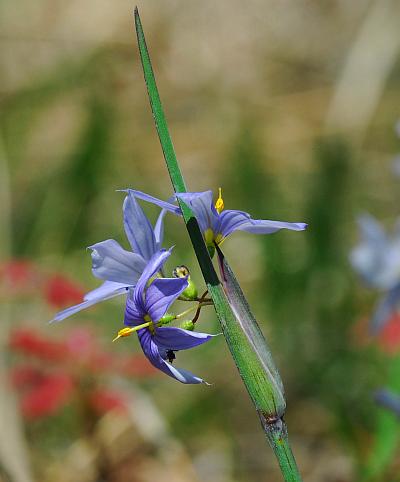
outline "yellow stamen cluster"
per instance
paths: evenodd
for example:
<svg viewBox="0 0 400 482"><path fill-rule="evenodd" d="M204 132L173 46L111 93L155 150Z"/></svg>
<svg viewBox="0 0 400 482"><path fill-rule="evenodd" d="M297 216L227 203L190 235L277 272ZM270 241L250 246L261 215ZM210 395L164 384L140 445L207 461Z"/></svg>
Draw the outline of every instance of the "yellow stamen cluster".
<svg viewBox="0 0 400 482"><path fill-rule="evenodd" d="M220 186L219 190L219 194L218 198L215 203L215 208L217 211L219 215L224 208L224 202L222 196L222 189Z"/></svg>

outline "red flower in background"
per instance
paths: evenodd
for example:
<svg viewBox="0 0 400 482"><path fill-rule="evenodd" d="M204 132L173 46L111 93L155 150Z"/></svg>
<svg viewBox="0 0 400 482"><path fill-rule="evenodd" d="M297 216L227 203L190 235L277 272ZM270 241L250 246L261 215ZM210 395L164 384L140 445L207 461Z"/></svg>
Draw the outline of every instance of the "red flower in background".
<svg viewBox="0 0 400 482"><path fill-rule="evenodd" d="M76 283L61 275L57 274L49 277L45 282L44 289L45 298L50 305L57 308L63 307L70 304L76 304L82 302L85 291L79 286Z"/></svg>
<svg viewBox="0 0 400 482"><path fill-rule="evenodd" d="M60 361L65 360L68 350L65 343L45 338L29 329L25 328L21 328L12 332L10 336L9 345L12 350L21 352L25 355L32 356L44 361Z"/></svg>
<svg viewBox="0 0 400 482"><path fill-rule="evenodd" d="M40 276L34 265L31 261L19 259L3 262L0 266L0 281L3 286L2 286L6 292L10 292L14 294L19 292L24 293L29 292L35 289L40 281Z"/></svg>
<svg viewBox="0 0 400 482"><path fill-rule="evenodd" d="M126 403L123 396L119 392L106 389L101 389L97 390L93 390L90 394L89 401L91 406L94 411L100 415L108 412L114 410L122 412L125 412L127 408Z"/></svg>
<svg viewBox="0 0 400 482"><path fill-rule="evenodd" d="M369 345L374 342L378 344L382 351L389 355L393 355L400 352L400 312L393 312L385 323L380 331L377 335L371 335L369 328L369 320L366 318L360 319L359 322L354 325L352 332L355 344L360 347Z"/></svg>
<svg viewBox="0 0 400 482"><path fill-rule="evenodd" d="M400 350L400 312L394 312L390 317L388 321L386 322L378 336L379 343L381 347L386 353L391 354L397 354Z"/></svg>
<svg viewBox="0 0 400 482"><path fill-rule="evenodd" d="M70 304L79 303L83 300L85 290L78 284L63 275L58 273L49 275L40 272L31 261L22 259L17 259L4 262L0 265L0 285L4 292L13 296L18 295L36 294L44 298L47 303L53 308L59 308Z"/></svg>
<svg viewBox="0 0 400 482"><path fill-rule="evenodd" d="M71 400L73 396L81 397L81 401L87 405L97 414L102 414L111 410L126 410L125 398L117 391L107 388L107 377L114 374L132 377L147 377L158 372L148 362L144 363L143 357L136 355L112 355L102 349L93 333L88 329L77 328L73 330L61 341L57 341L26 328L22 328L13 331L10 337L9 346L12 351L30 359L31 363L24 362L14 367L11 373L11 379L20 396L22 413L27 419L34 419L53 415Z"/></svg>
<svg viewBox="0 0 400 482"><path fill-rule="evenodd" d="M9 348L13 354L24 358L13 367L10 374L12 382L20 397L22 414L29 420L53 415L73 399L84 404L96 414L102 414L110 410L126 410L126 404L122 395L109 387L110 378L117 375L134 378L147 377L158 372L142 356L107 352L101 346L94 330L78 328L72 330L61 339L56 339L26 327L15 329L10 335ZM18 296L35 295L41 298L52 307L60 307L81 302L85 289L61 274L46 275L37 270L33 263L27 260L11 260L0 265L0 286L7 295Z"/></svg>
<svg viewBox="0 0 400 482"><path fill-rule="evenodd" d="M18 390L21 396L21 409L24 416L29 419L39 418L53 414L68 401L72 393L74 386L72 377L68 374L60 372L56 372L49 374L44 373L40 368L25 364L21 364L11 370L11 379L14 385Z"/></svg>
<svg viewBox="0 0 400 482"><path fill-rule="evenodd" d="M0 270L2 278L3 278L11 284L16 285L21 285L26 283L33 278L35 272L33 267L33 263L27 260L12 260L2 264Z"/></svg>

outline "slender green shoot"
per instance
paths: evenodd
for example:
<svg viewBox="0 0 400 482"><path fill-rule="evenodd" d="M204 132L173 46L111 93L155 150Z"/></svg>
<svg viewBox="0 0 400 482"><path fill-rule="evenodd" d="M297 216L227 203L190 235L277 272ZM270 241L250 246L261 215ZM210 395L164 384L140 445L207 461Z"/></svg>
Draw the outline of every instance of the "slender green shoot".
<svg viewBox="0 0 400 482"><path fill-rule="evenodd" d="M265 360L254 347L253 340L243 329L234 311L240 305L239 312L248 307L244 299L239 301L233 309L219 280L210 257L197 221L191 209L183 201L178 200L189 235L208 289L210 294L227 343L245 385L258 413L268 440L278 460L285 482L302 482L288 441L286 427L282 419L284 408L283 392L281 399L276 388L276 382L271 375L271 370L265 368ZM137 8L135 8L135 23L140 56L149 98L156 127L166 163L175 192L186 192L186 186L180 170L170 135L159 95L147 47L141 22Z"/></svg>

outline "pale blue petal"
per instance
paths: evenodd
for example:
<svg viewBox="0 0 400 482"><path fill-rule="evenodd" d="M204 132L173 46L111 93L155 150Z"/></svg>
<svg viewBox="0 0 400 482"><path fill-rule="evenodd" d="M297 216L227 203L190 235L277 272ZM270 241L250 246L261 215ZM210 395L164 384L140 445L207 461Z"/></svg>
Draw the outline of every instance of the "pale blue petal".
<svg viewBox="0 0 400 482"><path fill-rule="evenodd" d="M380 224L372 217L368 215L363 215L358 219L361 235L361 242L353 250L350 255L350 261L353 267L366 282L370 285L377 288L386 290L391 288L399 282L400 264L400 244L397 234L392 238L388 237Z"/></svg>
<svg viewBox="0 0 400 482"><path fill-rule="evenodd" d="M122 190L125 192L131 193L137 198L157 205L162 208L167 210L168 211L180 216L181 215L181 211L179 207L167 201L163 201L159 199L142 192L130 189Z"/></svg>
<svg viewBox="0 0 400 482"><path fill-rule="evenodd" d="M218 221L214 225L213 230L216 237L219 233L224 238L230 235L234 231L242 224L246 223L251 219L249 214L245 212L237 210L224 210L218 217Z"/></svg>
<svg viewBox="0 0 400 482"><path fill-rule="evenodd" d="M149 260L153 254L157 251L156 239L151 224L136 200L132 191L128 190L128 195L125 199L123 205L123 215L125 232L130 243L133 251L141 255L145 260Z"/></svg>
<svg viewBox="0 0 400 482"><path fill-rule="evenodd" d="M153 340L150 331L146 328L138 331L138 337L144 353L151 363L154 366L162 371L169 376L185 384L201 384L205 381L186 370L176 368L171 364L165 361L161 356L158 348L156 344Z"/></svg>
<svg viewBox="0 0 400 482"><path fill-rule="evenodd" d="M193 331L189 331L181 328L173 327L160 327L155 330L153 338L155 342L159 347L160 349L167 350L183 350L192 348L202 344L208 341L216 335L212 335Z"/></svg>
<svg viewBox="0 0 400 482"><path fill-rule="evenodd" d="M362 278L366 283L372 286L379 287L377 281L378 277L377 274L385 263L383 259L384 257L384 252L375 250L372 246L366 243L361 243L352 250L349 257L350 262L353 268Z"/></svg>
<svg viewBox="0 0 400 482"><path fill-rule="evenodd" d="M307 223L294 223L277 221L265 220L254 220L252 219L236 227L235 230L239 230L249 232L255 234L271 234L276 232L282 229L287 229L295 231L304 231L307 227Z"/></svg>
<svg viewBox="0 0 400 482"><path fill-rule="evenodd" d="M92 271L95 276L102 279L128 285L135 285L146 265L145 260L138 254L126 251L114 240L110 239L96 244L89 247L92 251Z"/></svg>
<svg viewBox="0 0 400 482"><path fill-rule="evenodd" d="M122 291L120 293L127 292L130 286L132 285L128 285L111 281L105 281L102 285L95 289L85 294L84 299L85 301L89 301L93 299L103 298L117 291Z"/></svg>
<svg viewBox="0 0 400 482"><path fill-rule="evenodd" d="M187 370L175 367L167 361L163 361L169 373L165 369L164 372L177 380L182 383L187 384L199 384L203 383L209 385L209 384L199 377Z"/></svg>
<svg viewBox="0 0 400 482"><path fill-rule="evenodd" d="M218 221L218 214L214 207L213 198L213 194L211 190L203 192L185 193L178 193L175 195L192 209L199 224L201 230L204 234L208 229L212 229L214 224Z"/></svg>
<svg viewBox="0 0 400 482"><path fill-rule="evenodd" d="M85 301L77 305L68 308L59 312L55 316L50 322L50 323L54 322L58 322L63 320L72 315L92 306L100 302L125 294L128 291L124 288L111 293L100 297Z"/></svg>
<svg viewBox="0 0 400 482"><path fill-rule="evenodd" d="M357 222L359 226L362 241L370 243L377 246L383 246L388 242L388 238L382 226L375 218L368 214L364 214L358 217Z"/></svg>
<svg viewBox="0 0 400 482"><path fill-rule="evenodd" d="M271 234L283 229L288 229L298 231L304 230L308 225L304 223L291 223L278 221L264 220L253 220L248 213L236 210L225 210L220 214L217 222L214 227L214 232L216 236L219 234L224 238L228 236L233 232L239 230L249 232L255 234Z"/></svg>
<svg viewBox="0 0 400 482"><path fill-rule="evenodd" d="M186 288L188 286L188 282L186 278L158 278L153 281L147 289L145 297L145 304L146 310L153 322L157 322L163 317L170 306Z"/></svg>
<svg viewBox="0 0 400 482"><path fill-rule="evenodd" d="M162 209L157 220L154 230L154 234L156 243L157 250L160 250L162 246L163 241L164 229L164 218L167 211L166 209Z"/></svg>

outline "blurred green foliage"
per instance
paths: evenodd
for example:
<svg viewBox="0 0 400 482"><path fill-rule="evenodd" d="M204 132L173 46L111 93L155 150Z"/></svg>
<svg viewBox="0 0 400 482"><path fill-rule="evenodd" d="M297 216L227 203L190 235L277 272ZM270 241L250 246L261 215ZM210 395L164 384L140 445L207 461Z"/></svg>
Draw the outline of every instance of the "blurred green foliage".
<svg viewBox="0 0 400 482"><path fill-rule="evenodd" d="M310 41L292 52L293 33L287 41L276 25L279 44L271 54L256 36L257 48L243 47L254 56L254 63L238 68L236 62L212 56L213 47L238 56L241 50L222 45L223 34L231 42L235 32L223 30L221 38L193 39L187 26L180 46L201 45L202 50L187 54L176 47L174 21L181 31L190 10L178 12L176 18L157 16L157 8L145 17L159 85L182 170L192 190L223 187L226 206L250 212L253 217L308 222L306 233L283 232L255 239L246 234L238 234L238 245L232 240L229 257L266 333L283 378L288 397L288 419L300 467L312 474L315 446L322 446L318 463L325 466L339 453L351 466L331 481L398 482L399 422L372 403L372 391L385 383L399 390L399 367L372 343L364 347L357 332L361 319L368 318L376 297L361 286L349 267L348 253L357 240L355 216L366 209L389 224L399 213L395 199L399 182L390 174L390 158L399 148L391 131L399 106L398 65L393 71L388 93L383 95L361 148L349 134L325 135L322 131L323 116L334 87L336 67L341 46L324 37L325 50L318 52L310 30ZM171 191L148 106L130 24L126 23L126 37L113 37L90 48L78 43L66 54L2 95L1 131L10 178L11 208L12 251L8 256L32 258L48 268L60 268L92 287L89 256L84 247L111 236L123 242L120 189L130 186L167 199ZM163 379L141 382L164 412L172 428L194 456L206 447L227 454L230 466L226 480L243 481L267 480L273 462L253 457L264 442L225 346L220 339L180 359L215 385L203 391L188 389ZM172 216L167 217L166 245L176 244L173 263L190 265L196 281L201 279L182 224ZM111 303L67 322L72 324L95 318L100 332L108 339L122 326L122 304ZM66 413L64 423L34 427L48 442L66 426L74 430ZM346 11L349 26L343 37L349 44L361 15ZM212 310L203 315L204 330L217 330ZM114 350L139 349L135 343L120 343ZM322 16L320 28L335 24ZM255 256L246 261L246 242ZM305 51L315 46L307 63ZM315 406L320 410L319 418L313 419ZM298 31L307 39L307 26ZM326 8L312 3L314 12ZM292 32L290 21L283 31ZM51 316L38 311L37 317ZM179 65L167 65L171 59Z"/></svg>

